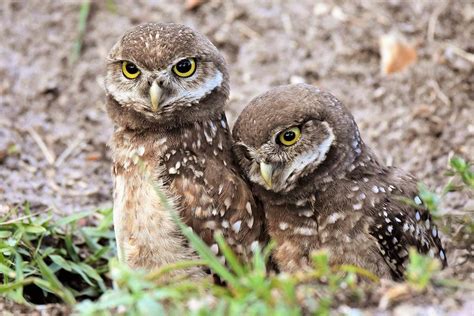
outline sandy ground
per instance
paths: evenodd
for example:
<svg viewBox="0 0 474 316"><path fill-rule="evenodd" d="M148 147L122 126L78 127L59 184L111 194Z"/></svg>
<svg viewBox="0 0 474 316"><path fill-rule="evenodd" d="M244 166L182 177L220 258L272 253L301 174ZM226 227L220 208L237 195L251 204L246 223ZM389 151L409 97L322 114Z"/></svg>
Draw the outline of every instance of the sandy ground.
<svg viewBox="0 0 474 316"><path fill-rule="evenodd" d="M290 83L306 82L331 91L352 110L366 142L389 164L403 167L439 191L446 182L444 174L450 156L458 154L472 161L474 156L474 65L458 52L474 54L474 1L464 0L447 2L435 1L320 1L209 1L193 11L186 10L183 1L115 1L113 8L102 2L93 2L80 57L72 64L71 59L74 44L78 36L79 1L8 1L0 3L0 214L12 207L28 201L37 212L51 208L59 215L111 204L110 154L106 145L112 131L112 125L105 113L103 85L105 56L118 37L131 26L146 22L177 22L191 26L207 35L224 54L228 62L231 76L231 97L226 111L231 122L251 98L273 86ZM388 33L399 33L417 48L418 61L405 71L388 76L382 75L380 69L379 37ZM452 275L473 281L472 238L459 242L449 237L455 228L446 230ZM473 198L459 192L448 195L444 208L446 212L474 211ZM463 299L456 301L455 307L472 298L472 293L462 293Z"/></svg>

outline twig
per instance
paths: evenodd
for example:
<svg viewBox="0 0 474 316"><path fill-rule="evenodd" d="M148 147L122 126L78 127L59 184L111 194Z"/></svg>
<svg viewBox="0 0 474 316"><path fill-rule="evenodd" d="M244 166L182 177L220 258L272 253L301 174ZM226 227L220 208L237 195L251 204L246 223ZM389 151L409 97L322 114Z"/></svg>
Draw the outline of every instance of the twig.
<svg viewBox="0 0 474 316"><path fill-rule="evenodd" d="M249 38L253 39L254 38L258 38L262 36L256 31L247 25L243 23L238 23L237 26L240 32Z"/></svg>
<svg viewBox="0 0 474 316"><path fill-rule="evenodd" d="M293 30L293 26L292 23L291 18L288 14L284 14L281 16L281 20L285 31L288 35L292 34Z"/></svg>
<svg viewBox="0 0 474 316"><path fill-rule="evenodd" d="M47 185L48 183L49 187L62 196L77 197L88 196L92 195L97 194L98 190L99 189L91 189L87 191L70 190L64 189L57 184L54 179L49 177L47 180Z"/></svg>
<svg viewBox="0 0 474 316"><path fill-rule="evenodd" d="M449 107L451 106L451 102L444 92L443 93L438 83L434 80L430 80L428 83L435 91L435 92L438 97L445 105Z"/></svg>
<svg viewBox="0 0 474 316"><path fill-rule="evenodd" d="M69 190L62 190L62 194L65 196L74 197L88 196L96 194L99 192L98 189L90 189L92 190L85 191Z"/></svg>
<svg viewBox="0 0 474 316"><path fill-rule="evenodd" d="M0 226L3 226L15 223L26 219L34 217L41 214L43 212L41 211L42 212L31 213L33 214L26 215L13 219L0 223Z"/></svg>
<svg viewBox="0 0 474 316"><path fill-rule="evenodd" d="M48 177L47 179L47 183L50 187L52 189L57 192L61 194L63 194L63 191L59 186L54 180L52 177Z"/></svg>
<svg viewBox="0 0 474 316"><path fill-rule="evenodd" d="M57 159L55 163L55 166L58 167L66 160L77 147L83 140L85 136L81 135L73 141L61 154Z"/></svg>
<svg viewBox="0 0 474 316"><path fill-rule="evenodd" d="M27 130L39 147L41 151L50 165L54 165L55 161L55 156L53 152L47 147L45 143L41 137L33 128L29 127Z"/></svg>
<svg viewBox="0 0 474 316"><path fill-rule="evenodd" d="M470 53L469 53L458 47L453 45L447 45L447 47L451 49L453 53L454 53L459 56L474 64L474 54Z"/></svg>
<svg viewBox="0 0 474 316"><path fill-rule="evenodd" d="M429 20L427 32L427 36L428 42L430 42L434 41L435 32L436 28L436 25L438 21L439 15L444 11L447 6L449 2L450 1L442 1L441 4L436 7L431 15Z"/></svg>

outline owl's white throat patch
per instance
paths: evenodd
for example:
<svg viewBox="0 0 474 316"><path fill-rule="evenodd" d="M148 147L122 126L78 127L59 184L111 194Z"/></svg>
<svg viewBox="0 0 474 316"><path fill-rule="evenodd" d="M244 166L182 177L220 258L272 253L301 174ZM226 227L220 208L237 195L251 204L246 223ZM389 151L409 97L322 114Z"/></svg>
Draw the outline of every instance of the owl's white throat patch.
<svg viewBox="0 0 474 316"><path fill-rule="evenodd" d="M188 103L194 103L199 101L218 87L221 86L223 79L222 73L218 70L216 70L215 75L207 79L203 82L196 86L196 89L184 89L175 97L166 101L167 104L171 104L179 100L184 101Z"/></svg>
<svg viewBox="0 0 474 316"><path fill-rule="evenodd" d="M322 122L326 129L328 133L328 137L318 144L311 149L301 154L286 167L283 170L279 181L280 185L286 189L291 189L291 185L289 188L287 185L294 182L295 178L300 177L304 169L308 167L313 170L324 161L328 153L333 142L334 142L335 136L331 128L327 122Z"/></svg>

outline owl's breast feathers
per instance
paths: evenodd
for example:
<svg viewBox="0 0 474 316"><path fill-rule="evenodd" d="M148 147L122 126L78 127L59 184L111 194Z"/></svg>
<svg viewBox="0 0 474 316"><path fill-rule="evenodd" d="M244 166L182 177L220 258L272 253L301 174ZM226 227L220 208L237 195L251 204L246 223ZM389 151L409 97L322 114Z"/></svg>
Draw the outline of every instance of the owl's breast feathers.
<svg viewBox="0 0 474 316"><path fill-rule="evenodd" d="M203 171L202 181L184 176L175 177L171 183L171 189L179 196L182 207L181 215L185 223L191 227L211 248L217 255L220 251L214 239L213 234L218 231L222 233L226 241L238 255L242 255L246 258L251 254L251 250L258 245L263 231L263 220L259 215L257 207L251 193L241 179L230 170L219 165L219 163L211 159Z"/></svg>
<svg viewBox="0 0 474 316"><path fill-rule="evenodd" d="M263 227L263 213L256 203L248 186L236 173L231 152L230 141L227 123L224 115L218 119L195 124L186 128L158 133L141 133L129 134L123 130L117 130L113 139L115 184L114 212L118 246L128 259L139 254L130 255L130 244L136 249L142 248L160 258L161 254L175 258L165 258L172 261L195 256L188 246L171 217L169 207L176 209L184 222L192 228L210 247L217 254L221 253L214 239L214 233L220 231L231 248L243 258L247 258L253 248L258 245L262 246L267 240ZM156 192L157 188L167 199L166 203Z"/></svg>
<svg viewBox="0 0 474 316"><path fill-rule="evenodd" d="M257 245L262 246L266 241L263 225L263 213L254 200L251 190L237 173L231 152L230 137L225 116L218 120L205 122L201 124L195 124L193 133L184 131L179 149L169 157L165 155L165 161L170 179L170 189L178 196L181 207L181 215L185 223L189 225L211 248L216 254L220 253L218 246L214 239L214 233L220 230L226 241L236 253L244 258L248 257Z"/></svg>

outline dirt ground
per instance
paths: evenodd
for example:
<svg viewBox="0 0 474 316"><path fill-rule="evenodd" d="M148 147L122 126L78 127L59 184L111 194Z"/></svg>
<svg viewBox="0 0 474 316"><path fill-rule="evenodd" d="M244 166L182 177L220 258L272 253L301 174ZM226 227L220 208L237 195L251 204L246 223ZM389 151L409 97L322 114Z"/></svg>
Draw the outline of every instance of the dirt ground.
<svg viewBox="0 0 474 316"><path fill-rule="evenodd" d="M331 91L352 110L364 139L386 163L402 167L439 191L447 180L444 174L448 160L455 153L469 160L474 160L474 64L471 58L474 51L474 0L449 1L318 1L304 0L296 1L210 0L194 10L186 10L184 1L98 1L92 3L80 57L73 63L72 51L78 37L79 1L6 1L0 2L0 214L12 207L28 201L35 212L51 209L59 215L102 206L111 206L110 153L106 145L112 133L112 125L104 110L104 61L108 51L121 34L131 26L146 22L176 22L186 24L206 34L224 54L229 65L231 77L231 95L227 110L229 120L233 122L246 103L253 97L273 86L290 83L306 82ZM386 33L399 33L417 48L418 61L406 70L389 76L382 75L380 69L379 38ZM445 232L451 268L446 273L468 281L474 281L471 239L459 242L449 237L454 229ZM455 310L472 311L473 294L459 291L442 300L421 301L436 308L418 310L436 315ZM473 197L460 193L448 194L444 207L445 212L471 216L474 209Z"/></svg>

